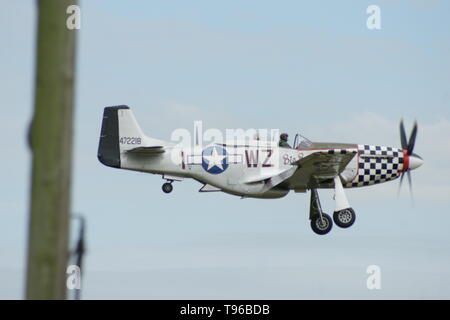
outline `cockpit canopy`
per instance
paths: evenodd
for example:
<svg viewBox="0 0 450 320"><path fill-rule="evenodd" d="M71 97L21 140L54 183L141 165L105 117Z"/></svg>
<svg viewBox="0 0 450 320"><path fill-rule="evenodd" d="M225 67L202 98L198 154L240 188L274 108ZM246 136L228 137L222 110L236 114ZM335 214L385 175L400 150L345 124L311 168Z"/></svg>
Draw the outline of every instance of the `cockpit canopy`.
<svg viewBox="0 0 450 320"><path fill-rule="evenodd" d="M313 144L310 140L298 133L295 136L293 146L294 149L306 149L311 148Z"/></svg>

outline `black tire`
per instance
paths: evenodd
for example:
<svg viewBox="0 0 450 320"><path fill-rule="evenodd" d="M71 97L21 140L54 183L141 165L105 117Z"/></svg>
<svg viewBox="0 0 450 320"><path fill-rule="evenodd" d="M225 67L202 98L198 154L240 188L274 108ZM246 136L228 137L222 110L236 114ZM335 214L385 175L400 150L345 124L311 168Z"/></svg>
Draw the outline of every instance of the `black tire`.
<svg viewBox="0 0 450 320"><path fill-rule="evenodd" d="M327 234L332 228L333 222L330 216L322 212L322 216L323 220L321 219L319 214L315 215L311 220L311 227L312 229L316 234L323 235Z"/></svg>
<svg viewBox="0 0 450 320"><path fill-rule="evenodd" d="M162 185L162 189L164 193L168 193L172 192L173 188L173 187L171 183L165 183Z"/></svg>
<svg viewBox="0 0 450 320"><path fill-rule="evenodd" d="M340 211L334 212L333 217L334 223L338 226L342 228L347 228L353 225L355 221L356 217L356 215L353 209L352 208L348 208Z"/></svg>

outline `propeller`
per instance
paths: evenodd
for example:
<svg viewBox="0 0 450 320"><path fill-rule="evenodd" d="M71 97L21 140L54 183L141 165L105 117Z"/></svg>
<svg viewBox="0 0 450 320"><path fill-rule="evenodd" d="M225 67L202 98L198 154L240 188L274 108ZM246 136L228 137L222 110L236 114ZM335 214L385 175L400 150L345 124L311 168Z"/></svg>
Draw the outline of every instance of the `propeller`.
<svg viewBox="0 0 450 320"><path fill-rule="evenodd" d="M416 139L417 135L418 127L417 122L415 122L408 141L407 141L403 120L401 120L400 125L400 130L401 146L404 153L404 168L401 174L400 182L398 192L399 193L402 185L405 174L407 175L410 192L412 199L413 199L411 171L419 167L423 164L423 159L418 155L413 153Z"/></svg>

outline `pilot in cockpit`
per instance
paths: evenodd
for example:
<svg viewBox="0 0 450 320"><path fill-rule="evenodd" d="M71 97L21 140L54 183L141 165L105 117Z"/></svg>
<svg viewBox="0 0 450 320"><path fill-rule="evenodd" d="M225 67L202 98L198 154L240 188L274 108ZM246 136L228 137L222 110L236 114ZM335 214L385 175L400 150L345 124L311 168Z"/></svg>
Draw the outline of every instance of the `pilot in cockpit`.
<svg viewBox="0 0 450 320"><path fill-rule="evenodd" d="M283 133L280 135L279 146L280 147L289 148L293 148L289 145L288 140L288 135L287 133Z"/></svg>

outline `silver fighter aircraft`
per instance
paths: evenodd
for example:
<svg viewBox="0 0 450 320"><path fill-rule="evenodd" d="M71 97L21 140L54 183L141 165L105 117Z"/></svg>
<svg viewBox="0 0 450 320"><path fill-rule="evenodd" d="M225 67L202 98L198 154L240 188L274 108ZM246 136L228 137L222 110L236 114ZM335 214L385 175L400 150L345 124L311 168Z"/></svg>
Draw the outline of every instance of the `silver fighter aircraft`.
<svg viewBox="0 0 450 320"><path fill-rule="evenodd" d="M310 211L311 230L320 235L327 234L332 228L333 222L341 228L349 228L355 222L355 212L350 206L344 190L350 188L369 186L393 180L401 177L400 184L406 174L411 185L410 171L423 165L423 158L413 153L417 132L417 123L413 128L410 138L407 142L403 121L400 124L401 148L340 143L311 142L297 133L292 148L279 147L278 142L255 139L242 142L233 141L210 144L200 149L195 147L187 147L145 136L128 106L114 106L104 108L103 119L98 151L98 160L105 165L116 168L159 174L167 181L161 188L166 194L173 190L172 182L192 178L203 184L199 192L223 192L243 197L264 198L280 198L285 196L292 190L303 193L311 190ZM335 207L333 219L322 211L317 189L333 188L335 192Z"/></svg>

